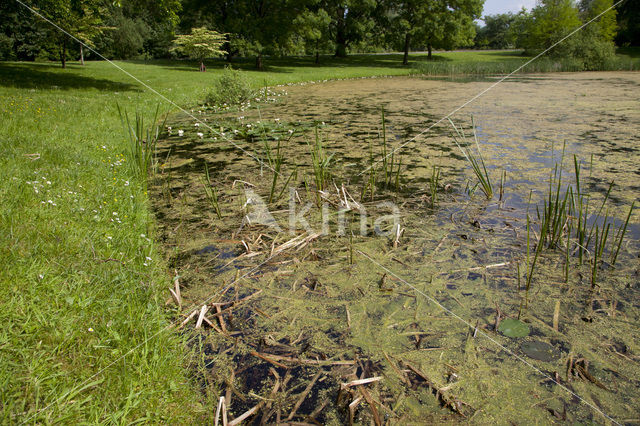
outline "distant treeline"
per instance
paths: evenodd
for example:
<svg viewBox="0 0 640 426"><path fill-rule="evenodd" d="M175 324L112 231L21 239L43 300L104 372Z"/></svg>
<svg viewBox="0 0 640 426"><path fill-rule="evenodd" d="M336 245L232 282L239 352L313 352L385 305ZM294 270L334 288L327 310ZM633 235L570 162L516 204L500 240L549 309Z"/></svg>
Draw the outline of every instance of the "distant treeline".
<svg viewBox="0 0 640 426"><path fill-rule="evenodd" d="M203 27L225 34L225 58L230 61L236 56L255 57L257 67L262 67L263 56L310 55L332 54L341 57L353 52L405 51L405 64L410 51L439 49L472 48L522 48L534 52L547 48L581 25L612 6L614 0L541 0L533 10L481 17L485 0L142 0L24 0L29 6L109 59L160 58L175 56L174 41L177 34L188 34L195 28ZM69 37L14 0L0 1L0 60L59 60L64 64L67 59L97 58ZM553 50L551 54L582 57L587 61L597 61L613 53L614 45L640 45L640 0L626 0ZM475 23L482 17L484 27Z"/></svg>

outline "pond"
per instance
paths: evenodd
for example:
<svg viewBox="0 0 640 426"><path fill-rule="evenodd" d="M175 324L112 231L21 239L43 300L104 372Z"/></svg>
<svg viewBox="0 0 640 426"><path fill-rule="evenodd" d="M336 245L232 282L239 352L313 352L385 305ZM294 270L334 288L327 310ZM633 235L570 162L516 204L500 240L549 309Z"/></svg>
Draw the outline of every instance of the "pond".
<svg viewBox="0 0 640 426"><path fill-rule="evenodd" d="M295 422L329 424L362 423L550 423L561 418L575 422L636 422L640 418L639 263L640 213L631 206L639 197L640 73L582 73L525 75L502 82L496 79L454 81L403 77L334 81L265 89L241 109L193 109L193 116L174 114L158 151L159 167L150 191L167 260L178 276L180 307L173 308L203 359L195 368L205 394L215 402L222 395L230 418L243 417L253 423ZM476 161L483 186L468 160Z"/></svg>

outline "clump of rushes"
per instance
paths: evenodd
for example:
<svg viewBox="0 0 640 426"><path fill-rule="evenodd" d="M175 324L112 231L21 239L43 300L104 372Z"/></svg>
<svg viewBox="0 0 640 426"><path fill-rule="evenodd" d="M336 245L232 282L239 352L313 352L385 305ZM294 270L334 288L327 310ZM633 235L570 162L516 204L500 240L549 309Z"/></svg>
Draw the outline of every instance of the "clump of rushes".
<svg viewBox="0 0 640 426"><path fill-rule="evenodd" d="M624 224L618 231L618 232L615 236L613 244L615 251L612 250L610 264L615 265L622 243L626 232L631 215L635 205L635 202L633 202L630 208Z"/></svg>
<svg viewBox="0 0 640 426"><path fill-rule="evenodd" d="M281 150L281 143L278 136L275 151L271 148L268 136L263 126L263 139L265 155L267 161L270 169L273 173L269 199L269 203L279 200L284 192L289 182L297 178L297 170L295 169L286 180L282 189L277 196L275 194L278 180L281 175L282 164L284 163L284 155ZM293 137L293 132L290 132L287 142Z"/></svg>
<svg viewBox="0 0 640 426"><path fill-rule="evenodd" d="M312 165L314 176L314 180L317 193L317 200L320 204L320 196L319 191L323 191L329 184L331 177L331 162L334 154L327 155L323 147L321 138L318 131L318 127L316 125L315 132L315 141L311 148Z"/></svg>
<svg viewBox="0 0 640 426"><path fill-rule="evenodd" d="M204 186L206 195L209 202L216 213L218 220L222 218L221 212L219 206L217 190L212 184L209 172L208 166L205 162L205 176L200 178Z"/></svg>
<svg viewBox="0 0 640 426"><path fill-rule="evenodd" d="M389 156L387 148L386 124L384 108L381 109L382 133L381 137L382 139L382 171L384 188L388 189L395 180L395 190L399 191L399 181L401 165L401 158L396 158L394 149Z"/></svg>
<svg viewBox="0 0 640 426"><path fill-rule="evenodd" d="M608 251L609 264L614 266L621 248L635 203L632 204L624 222L616 230L616 219L610 216L608 202L615 182L611 182L600 205L591 212L589 208L590 195L583 193L581 181L581 169L577 158L574 154L575 185L568 184L562 193L562 161L556 166L550 177L548 192L543 202L542 208L536 208L540 230L533 261L528 268L527 285L528 290L538 257L542 249L561 249L564 244L565 256L564 278L567 283L569 278L570 256L578 256L578 266L583 264L583 255L588 254L591 271L591 287L597 286L598 271L605 262L605 255ZM526 263L529 265L530 237L531 223L527 212L527 244Z"/></svg>
<svg viewBox="0 0 640 426"><path fill-rule="evenodd" d="M363 188L361 194L361 200L363 202L368 190L370 194L370 199L372 202L375 195L375 187L376 183L377 171L375 165L376 162L371 141L369 141L369 169L368 167L369 175L369 179L365 182L363 182Z"/></svg>
<svg viewBox="0 0 640 426"><path fill-rule="evenodd" d="M489 201L493 198L493 189L488 171L482 156L477 136L475 122L475 121L472 115L472 121L473 135L477 151L475 155L472 150L468 149L469 145L463 130L461 127L457 127L450 118L448 119L455 132L453 136L454 141L472 167L473 170L478 180L479 186Z"/></svg>
<svg viewBox="0 0 640 426"><path fill-rule="evenodd" d="M434 165L432 169L432 175L430 181L430 187L431 209L435 209L437 202L437 195L438 185L440 177L440 168Z"/></svg>
<svg viewBox="0 0 640 426"><path fill-rule="evenodd" d="M159 105L157 106L150 125L145 126L145 121L143 115L136 111L135 116L135 122L131 121L127 112L122 110L118 104L116 104L122 124L126 131L129 141L128 148L129 162L129 166L133 175L137 178L141 178L146 192L148 184L148 175L154 172L157 164L156 155L156 147L161 128L164 128L164 122L158 126Z"/></svg>

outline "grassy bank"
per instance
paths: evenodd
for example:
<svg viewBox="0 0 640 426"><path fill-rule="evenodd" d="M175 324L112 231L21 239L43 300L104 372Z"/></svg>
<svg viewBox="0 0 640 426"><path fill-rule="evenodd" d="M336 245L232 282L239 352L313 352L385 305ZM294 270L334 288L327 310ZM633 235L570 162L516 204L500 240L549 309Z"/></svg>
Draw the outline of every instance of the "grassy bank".
<svg viewBox="0 0 640 426"><path fill-rule="evenodd" d="M153 219L149 216L147 196L127 165L127 146L115 103L131 112L138 109L150 119L160 99L108 63L90 61L85 67L72 62L66 71L51 63L0 63L0 174L3 178L0 188L0 320L4 324L0 336L0 413L1 423L104 421L116 423L139 420L180 422L207 415L199 403L198 391L185 372L188 354L175 334L161 331L169 322L163 308L169 284L169 273L161 263L153 237ZM255 86L298 81L409 73L395 58L357 58L315 66L307 59L272 62L268 71L249 73ZM223 65L212 63L207 73L199 73L192 63L155 62L118 64L178 104L187 106L202 98ZM161 333L144 344L146 338Z"/></svg>
<svg viewBox="0 0 640 426"><path fill-rule="evenodd" d="M0 320L4 325L0 334L0 417L3 423L42 422L120 422L140 421L180 423L210 415L212 407L201 407L197 387L188 379L185 367L190 355L176 334L162 331L169 322L163 308L168 292L170 271L161 263L145 192L127 165L127 146L115 103L131 112L137 109L150 119L161 99L106 62L88 62L85 67L72 62L65 71L56 64L0 63L0 174L3 178L0 189ZM238 62L256 87L305 81L383 75L407 75L416 69L401 66L401 55L359 55L343 60L324 58L318 67L309 57L267 61L267 71L253 71L251 61ZM207 73L199 73L195 64L187 62L154 61L150 62L118 62L120 66L179 105L188 106L202 99L224 64L212 60ZM439 53L434 64L486 63L505 67L507 73L523 58L514 53L492 52ZM424 55L412 55L412 61L424 61ZM165 112L172 107L162 103Z"/></svg>

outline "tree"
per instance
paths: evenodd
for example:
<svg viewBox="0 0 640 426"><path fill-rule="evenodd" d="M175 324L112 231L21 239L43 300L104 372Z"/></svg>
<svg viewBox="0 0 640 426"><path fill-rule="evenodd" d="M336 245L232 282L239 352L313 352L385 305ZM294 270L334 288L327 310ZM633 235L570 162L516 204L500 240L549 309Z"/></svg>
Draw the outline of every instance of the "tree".
<svg viewBox="0 0 640 426"><path fill-rule="evenodd" d="M476 44L480 43L484 46L494 49L503 49L515 47L515 35L511 29L516 19L515 15L511 13L503 13L505 14L488 15L483 17L485 26L476 31Z"/></svg>
<svg viewBox="0 0 640 426"><path fill-rule="evenodd" d="M330 17L324 9L320 9L314 12L307 9L295 18L294 23L295 32L304 42L306 51L313 51L315 55L315 63L319 64L319 57L321 49L326 48L329 43L328 29L331 21Z"/></svg>
<svg viewBox="0 0 640 426"><path fill-rule="evenodd" d="M475 34L474 20L481 16L484 0L398 0L394 7L397 12L399 28L405 33L403 64L407 64L409 51L412 42L427 46L428 59L432 59L432 52L433 48L453 49L461 45L472 45Z"/></svg>
<svg viewBox="0 0 640 426"><path fill-rule="evenodd" d="M374 18L377 13L376 9L380 7L382 2L378 0L324 0L320 3L320 7L325 10L331 18L331 22L329 28L329 34L332 40L335 44L335 57L346 57L350 46L364 39L371 38L372 33L376 30L376 22Z"/></svg>
<svg viewBox="0 0 640 426"><path fill-rule="evenodd" d="M608 42L613 42L617 32L616 10L613 6L613 0L581 0L580 7L584 22L588 22L600 15L601 13L605 13L589 25L597 28L596 31L600 40Z"/></svg>
<svg viewBox="0 0 640 426"><path fill-rule="evenodd" d="M178 35L175 41L176 45L173 50L184 54L190 58L200 61L200 70L205 72L204 61L205 59L224 55L226 52L221 48L226 42L226 35L214 31L208 30L204 27L192 29L191 34L185 35Z"/></svg>
<svg viewBox="0 0 640 426"><path fill-rule="evenodd" d="M47 43L47 30L44 26L42 20L17 2L12 1L10 2L0 2L0 34L0 60L33 60L39 55L43 48Z"/></svg>
<svg viewBox="0 0 640 426"><path fill-rule="evenodd" d="M527 50L532 51L538 51L546 49L550 47L567 35L581 24L577 9L572 0L541 0L537 7L532 10L530 24L528 29L527 46ZM549 54L557 56L565 56L571 53L567 51L570 44L568 43L557 47Z"/></svg>
<svg viewBox="0 0 640 426"><path fill-rule="evenodd" d="M107 31L102 38L101 51L107 52L111 57L122 58L134 57L142 53L148 56L155 57L168 57L175 38L175 31L180 20L179 13L182 7L180 0L119 0L117 5L110 6L107 24L115 29L111 31ZM194 27L205 26L204 24L184 27L185 33Z"/></svg>
<svg viewBox="0 0 640 426"><path fill-rule="evenodd" d="M89 46L93 46L93 39L106 29L102 24L103 18L107 12L105 1L99 0L37 0L34 5L35 9L69 34L77 38ZM47 24L49 39L59 46L59 55L62 67L65 69L70 39L68 35L58 29ZM80 44L81 54L82 60L82 44Z"/></svg>
<svg viewBox="0 0 640 426"><path fill-rule="evenodd" d="M615 41L618 45L633 46L640 46L640 2L636 0L626 0L617 6L617 20L619 31Z"/></svg>

